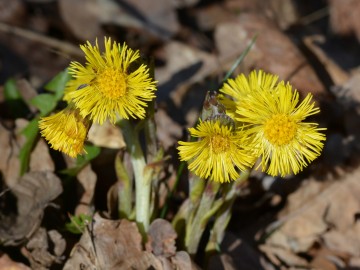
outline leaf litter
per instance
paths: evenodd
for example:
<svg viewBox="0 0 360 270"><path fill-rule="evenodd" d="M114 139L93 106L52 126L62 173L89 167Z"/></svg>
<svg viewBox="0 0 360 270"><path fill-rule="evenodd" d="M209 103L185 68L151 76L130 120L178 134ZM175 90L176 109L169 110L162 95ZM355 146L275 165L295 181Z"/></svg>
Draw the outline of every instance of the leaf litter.
<svg viewBox="0 0 360 270"><path fill-rule="evenodd" d="M179 244L177 235L169 222L163 219L153 220L145 244L136 224L124 219L118 220L117 205L122 187L119 183L111 160L125 145L120 134L110 126L102 130L94 127L89 137L92 143L102 150L91 159L69 163L60 155L50 151L43 140L38 140L30 147L28 172L21 176L18 156L25 142L21 132L37 109L30 101L43 84L66 67L70 57L63 52L79 57L78 40L93 40L96 35L111 34L156 57L156 77L159 82L159 106L156 120L159 124L158 136L169 153L175 156L174 145L197 118L197 109L205 91L213 88L257 33L258 40L236 72L246 72L257 67L279 74L282 79L290 80L302 93L313 92L322 107L322 125L328 127L328 140L321 160L299 178L282 180L280 188L277 179L270 179L271 184L264 188L265 179L261 173L254 173L251 184L245 187L234 211L232 221L217 255L211 260L208 269L355 269L360 267L359 187L359 81L358 42L360 30L356 16L360 11L357 1L330 1L320 8L317 4L300 4L301 9L291 1L270 0L267 5L260 1L219 1L199 4L195 1L155 1L156 9L148 8L150 4L138 0L132 12L127 11L128 0L122 6L113 1L28 1L27 5L20 1L11 1L11 6L0 10L0 77L1 81L0 102L0 169L1 173L0 210L0 269L51 269L57 266L67 269L148 269L194 269L199 268ZM29 81L18 80L16 84L23 100L30 110L18 117L5 106L3 85L10 75L22 78L26 72ZM76 240L62 229L69 212L75 215L85 214L91 218L84 221L81 238ZM60 215L61 224L50 224L48 212L66 204L70 204ZM63 191L70 178L77 184L64 199ZM187 185L180 182L180 189L175 195L176 200L183 200ZM322 15L331 20L326 31ZM15 246L20 251L14 256L9 246ZM107 187L105 194L99 194L99 186ZM303 10L322 11L314 15L310 12L303 14ZM280 203L271 204L272 198L280 198ZM327 31L330 27L336 36L331 36ZM12 26L10 34L4 24ZM66 175L57 173L62 170L68 170ZM54 7L54 2L59 2L59 9ZM2 7L8 1L0 1ZM95 207L98 213L92 216ZM167 191L164 187L163 199Z"/></svg>

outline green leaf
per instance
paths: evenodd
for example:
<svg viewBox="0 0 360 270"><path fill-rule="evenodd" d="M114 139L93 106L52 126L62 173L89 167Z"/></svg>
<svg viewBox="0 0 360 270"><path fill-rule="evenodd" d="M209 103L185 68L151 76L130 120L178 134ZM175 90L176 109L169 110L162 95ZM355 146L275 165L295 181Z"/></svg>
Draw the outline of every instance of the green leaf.
<svg viewBox="0 0 360 270"><path fill-rule="evenodd" d="M100 148L96 146L90 145L85 145L84 148L87 153L86 155L78 156L77 159L77 164L80 165L82 164L90 161L97 157L100 153Z"/></svg>
<svg viewBox="0 0 360 270"><path fill-rule="evenodd" d="M45 116L47 115L54 110L57 104L57 101L55 96L51 94L40 94L30 100L30 103L40 110L40 112L41 116Z"/></svg>
<svg viewBox="0 0 360 270"><path fill-rule="evenodd" d="M84 231L87 224L87 223L91 222L92 218L91 216L83 214L81 214L77 216L70 216L70 222L65 224L65 229L70 232L74 234L82 234Z"/></svg>
<svg viewBox="0 0 360 270"><path fill-rule="evenodd" d="M60 100L62 98L66 84L71 78L71 75L69 74L67 69L65 69L65 70L56 75L50 82L46 84L44 88L48 91L51 92L55 93L56 100Z"/></svg>
<svg viewBox="0 0 360 270"><path fill-rule="evenodd" d="M37 138L39 130L38 127L38 122L39 118L37 117L30 121L26 127L22 130L21 134L22 134L26 137L26 141L22 148L21 149L19 154L20 166L20 175L23 175L27 170L29 165L30 155Z"/></svg>
<svg viewBox="0 0 360 270"><path fill-rule="evenodd" d="M8 80L7 80L4 86L4 94L5 100L9 101L10 100L15 100L22 99L22 97L16 85L16 81L14 79L10 79Z"/></svg>
<svg viewBox="0 0 360 270"><path fill-rule="evenodd" d="M23 99L18 88L14 79L11 79L7 80L4 86L4 95L6 103L6 106L9 111L11 116L15 118L17 118L26 117L30 112L30 111Z"/></svg>

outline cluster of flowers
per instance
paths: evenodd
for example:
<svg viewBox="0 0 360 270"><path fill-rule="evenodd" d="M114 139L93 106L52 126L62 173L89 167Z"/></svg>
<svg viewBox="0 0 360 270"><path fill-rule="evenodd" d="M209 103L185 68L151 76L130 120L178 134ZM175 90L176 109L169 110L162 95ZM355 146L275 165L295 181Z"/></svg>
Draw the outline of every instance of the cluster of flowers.
<svg viewBox="0 0 360 270"><path fill-rule="evenodd" d="M146 114L146 110L147 102L155 98L156 83L150 75L150 71L147 65L139 62L140 56L139 51L134 51L126 46L126 44L122 45L105 38L105 52L101 55L97 41L94 47L89 42L85 45L80 46L85 54L86 60L85 66L77 62L71 62L69 69L72 78L67 84L64 94L64 99L69 104L65 109L51 116L42 118L39 122L39 127L42 135L50 144L53 149L61 151L70 156L75 157L79 154L84 153L84 143L92 123L97 123L102 124L108 119L114 124L119 116L125 119L129 119L130 117L143 119Z"/></svg>
<svg viewBox="0 0 360 270"><path fill-rule="evenodd" d="M181 160L189 162L189 170L201 178L223 183L239 178L239 172L255 166L256 161L261 160L258 166L272 176L284 176L292 173L297 174L312 161L320 155L325 137L321 132L325 128L318 128L318 124L303 121L308 117L320 112L312 100L310 92L300 103L298 90L293 90L291 85L282 81L278 82L278 77L261 71L252 71L247 78L242 74L233 79L228 79L220 90L222 94L221 101L226 108L226 117L232 119L231 121L224 121L219 117L200 120L197 126L189 129L191 136L197 138L198 141L180 142L178 148Z"/></svg>
<svg viewBox="0 0 360 270"><path fill-rule="evenodd" d="M191 136L197 138L197 141L184 142L180 141L178 149L181 160L188 162L190 171L202 178L222 183L237 179L240 171L253 167L256 161L261 157L260 167L270 175L284 176L291 173L297 174L312 161L320 155L325 137L317 123L304 122L308 116L316 114L319 110L312 101L312 95L308 94L302 102L299 101L299 93L289 84L278 80L278 77L261 71L252 71L247 78L242 74L234 79L228 79L220 90L222 94L221 102L227 110L223 117L214 117L200 120L198 126L189 129ZM155 98L156 82L150 75L149 67L139 61L140 56L139 52L105 38L105 52L101 54L97 42L94 47L90 43L80 46L86 57L85 66L77 62L71 62L69 69L72 78L67 84L64 94L64 99L69 104L65 109L51 116L42 118L38 123L41 133L54 149L61 151L72 157L84 153L84 143L92 123L102 124L108 119L114 124L119 117L126 119L133 118L143 119L146 114L145 108L148 102Z"/></svg>

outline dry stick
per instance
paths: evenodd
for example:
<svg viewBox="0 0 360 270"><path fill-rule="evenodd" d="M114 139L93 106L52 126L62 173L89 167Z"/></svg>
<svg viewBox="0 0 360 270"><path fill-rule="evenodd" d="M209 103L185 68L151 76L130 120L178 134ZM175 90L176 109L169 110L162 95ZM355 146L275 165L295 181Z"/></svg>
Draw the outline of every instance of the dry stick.
<svg viewBox="0 0 360 270"><path fill-rule="evenodd" d="M0 22L0 31L5 33L14 35L27 39L46 45L71 56L79 57L83 57L83 52L78 47L66 42L62 41L49 37L43 35L32 31L13 26Z"/></svg>

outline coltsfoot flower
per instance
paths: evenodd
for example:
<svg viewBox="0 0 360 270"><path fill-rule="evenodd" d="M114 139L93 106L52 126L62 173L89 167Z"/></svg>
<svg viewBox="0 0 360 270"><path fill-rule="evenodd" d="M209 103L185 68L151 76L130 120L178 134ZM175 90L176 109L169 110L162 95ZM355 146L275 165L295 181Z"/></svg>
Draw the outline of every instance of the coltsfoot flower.
<svg viewBox="0 0 360 270"><path fill-rule="evenodd" d="M121 45L115 42L112 43L110 38L105 38L105 52L101 54L99 48L97 41L95 47L88 43L80 46L86 57L86 66L74 61L70 64L69 73L73 76L73 80L70 80L65 90L65 94L64 99L69 102L73 102L79 110L82 117L88 117L93 121L102 125L107 118L113 123L116 122L118 116L126 119L133 118L138 118L143 119L146 113L145 109L147 102L152 100L155 96L156 82L151 78L149 68L144 64L134 66L134 62L138 60L140 56L139 51L134 51L125 44Z"/></svg>
<svg viewBox="0 0 360 270"><path fill-rule="evenodd" d="M230 117L235 118L236 112L236 107L241 106L241 102L247 95L251 94L255 91L263 89L274 89L278 82L278 76L272 74L266 73L260 69L259 71L253 70L247 77L243 74L238 75L235 79L228 79L220 90L220 92L226 95L221 101L225 106L227 110L227 113Z"/></svg>
<svg viewBox="0 0 360 270"><path fill-rule="evenodd" d="M306 122L305 119L309 116L319 113L320 111L312 101L312 95L308 94L303 101L299 103L299 94L296 90L292 90L292 85L282 82L277 85L275 92L269 88L265 88L259 91L256 91L241 100L241 106L237 106L236 113L236 119L246 125L244 131L250 139L250 143L256 156L261 156L261 165L263 170L273 176L279 175L284 176L291 173L297 174L299 172L311 162L320 155L325 139L325 135L320 132L324 128L318 128L318 124Z"/></svg>
<svg viewBox="0 0 360 270"><path fill-rule="evenodd" d="M72 157L76 157L79 154L85 153L84 148L84 143L91 125L91 122L80 115L78 110L71 105L70 104L67 108L53 115L46 117L42 118L39 122L39 126L41 134L49 143L53 149L58 150Z"/></svg>
<svg viewBox="0 0 360 270"><path fill-rule="evenodd" d="M197 141L185 142L179 141L179 146L178 148L181 161L187 161L189 170L198 176L204 179L208 178L213 181L222 183L237 179L239 177L239 173L237 169L244 170L253 165L254 158L244 149L244 142L246 139L241 131L235 130L233 125L225 125L219 120L211 120L207 121L200 121L196 128L189 128L190 135L199 139Z"/></svg>

